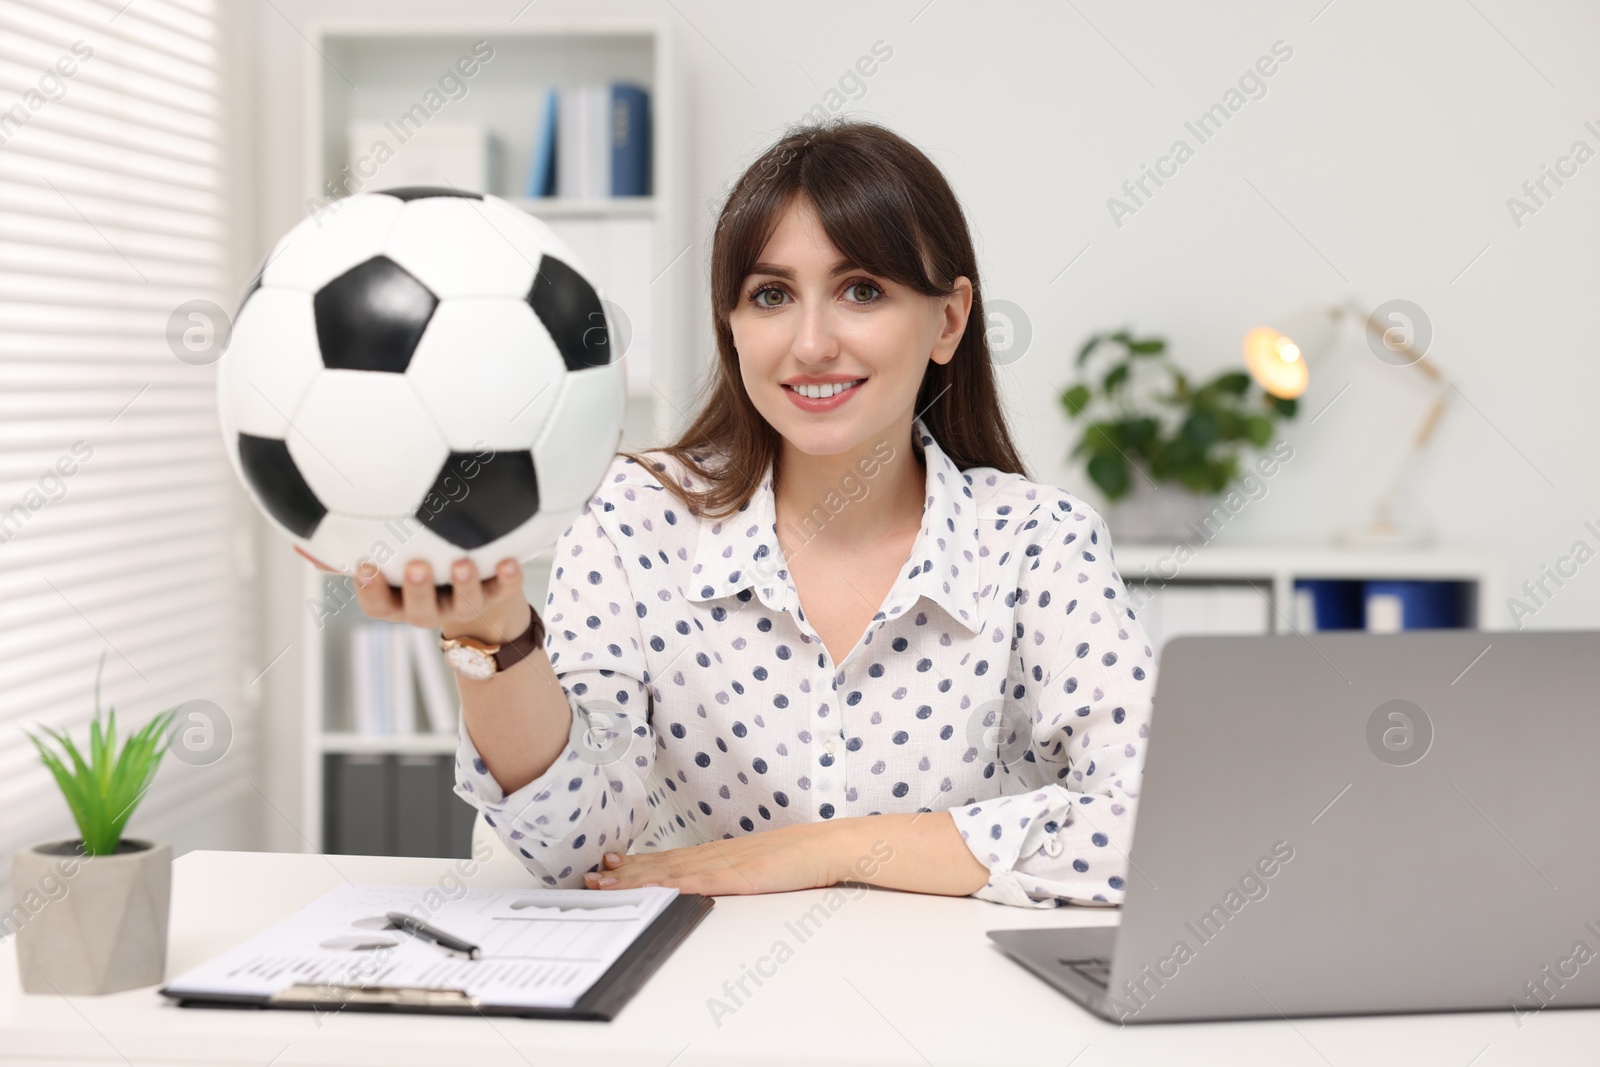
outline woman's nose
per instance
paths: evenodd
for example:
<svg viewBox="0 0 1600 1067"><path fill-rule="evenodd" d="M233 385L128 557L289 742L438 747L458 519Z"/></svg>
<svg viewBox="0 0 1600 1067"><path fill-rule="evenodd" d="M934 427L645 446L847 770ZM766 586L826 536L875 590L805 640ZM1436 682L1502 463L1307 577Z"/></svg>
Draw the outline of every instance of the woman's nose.
<svg viewBox="0 0 1600 1067"><path fill-rule="evenodd" d="M837 348L829 309L814 302L809 302L801 307L793 343L795 354L803 359L818 360L830 357Z"/></svg>

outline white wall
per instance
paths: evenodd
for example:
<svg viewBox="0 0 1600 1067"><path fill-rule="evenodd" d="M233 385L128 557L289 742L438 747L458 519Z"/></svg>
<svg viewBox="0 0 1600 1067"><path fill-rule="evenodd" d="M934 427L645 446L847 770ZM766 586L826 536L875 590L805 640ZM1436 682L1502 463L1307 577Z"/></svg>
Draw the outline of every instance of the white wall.
<svg viewBox="0 0 1600 1067"><path fill-rule="evenodd" d="M322 61L300 33L319 17L464 17L490 24L597 12L670 18L689 69L689 174L697 211L880 39L894 51L847 110L891 125L934 156L962 198L978 241L987 294L1023 306L1035 332L1028 354L1005 371L1007 401L1032 474L1099 501L1093 486L1064 457L1076 435L1054 397L1072 377L1071 354L1090 331L1124 324L1166 336L1183 363L1206 374L1236 362L1245 329L1310 301L1408 299L1427 311L1436 337L1429 357L1461 390L1408 494L1446 542L1501 552L1510 591L1583 539L1599 550L1600 478L1593 472L1591 400L1600 384L1590 312L1599 277L1600 160L1590 161L1534 215L1515 226L1505 201L1580 138L1599 151L1600 77L1592 61L1600 8L1572 0L1529 6L1498 0L1382 4L1367 0L1136 4L914 0L877 4L823 0L773 7L723 0L581 2L505 0L277 0L255 4L259 252L303 212L302 70ZM1296 457L1221 535L1228 542L1323 540L1334 526L1361 521L1428 402L1420 373L1382 364L1351 334L1304 399L1304 415L1286 430ZM1184 129L1280 39L1294 54L1206 145ZM1105 201L1182 136L1197 152L1135 215L1115 226ZM1600 561L1585 566L1527 626L1600 626ZM693 270L699 359L712 353L705 289L707 215L702 211L677 269ZM287 729L297 722L293 662L276 668L275 721ZM266 543L270 572L286 583L304 566L284 543ZM298 619L296 603L280 611L279 629ZM285 812L298 796L281 782ZM1350 385L1319 420L1309 418Z"/></svg>

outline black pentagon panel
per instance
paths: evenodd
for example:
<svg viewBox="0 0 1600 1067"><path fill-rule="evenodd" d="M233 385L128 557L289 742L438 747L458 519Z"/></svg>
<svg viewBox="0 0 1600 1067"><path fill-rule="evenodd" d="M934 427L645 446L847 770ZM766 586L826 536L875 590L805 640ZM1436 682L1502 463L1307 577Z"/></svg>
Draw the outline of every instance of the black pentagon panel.
<svg viewBox="0 0 1600 1067"><path fill-rule="evenodd" d="M326 284L313 298L319 347L324 364L327 368L404 373L439 299L418 280L389 258L379 255L360 264Z"/></svg>
<svg viewBox="0 0 1600 1067"><path fill-rule="evenodd" d="M241 466L247 480L270 515L283 526L301 538L310 539L327 510L304 479L296 466L285 441L240 433L238 444Z"/></svg>
<svg viewBox="0 0 1600 1067"><path fill-rule="evenodd" d="M482 453L452 452L415 515L437 535L449 543L470 551L514 531L539 511L539 490L530 451L496 452L486 460L478 458Z"/></svg>
<svg viewBox="0 0 1600 1067"><path fill-rule="evenodd" d="M543 255L527 300L555 343L569 371L605 365L612 361L612 349L604 312L599 296L592 286L567 264L549 255Z"/></svg>
<svg viewBox="0 0 1600 1067"><path fill-rule="evenodd" d="M411 186L380 190L376 192L408 202L414 200L435 197L455 197L481 200L483 194L451 188L420 186Z"/></svg>

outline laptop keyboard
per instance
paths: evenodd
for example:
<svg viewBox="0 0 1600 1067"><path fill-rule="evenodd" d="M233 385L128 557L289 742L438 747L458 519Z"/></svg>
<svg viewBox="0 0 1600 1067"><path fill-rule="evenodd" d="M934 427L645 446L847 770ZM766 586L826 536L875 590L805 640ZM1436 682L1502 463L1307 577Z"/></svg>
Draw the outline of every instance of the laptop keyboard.
<svg viewBox="0 0 1600 1067"><path fill-rule="evenodd" d="M1100 958L1071 960L1067 959L1059 959L1059 963L1102 988L1108 988L1110 973L1110 960Z"/></svg>

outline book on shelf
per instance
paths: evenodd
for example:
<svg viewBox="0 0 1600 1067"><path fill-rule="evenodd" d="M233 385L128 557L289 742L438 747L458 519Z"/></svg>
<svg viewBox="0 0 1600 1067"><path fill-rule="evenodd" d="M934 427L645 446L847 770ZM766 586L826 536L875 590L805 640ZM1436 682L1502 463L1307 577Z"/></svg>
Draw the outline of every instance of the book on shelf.
<svg viewBox="0 0 1600 1067"><path fill-rule="evenodd" d="M614 197L647 196L651 194L651 132L648 89L630 83L614 83L610 88L610 195Z"/></svg>
<svg viewBox="0 0 1600 1067"><path fill-rule="evenodd" d="M1363 630L1376 633L1391 633L1414 629L1459 628L1469 626L1467 584L1456 580L1415 579L1300 579L1295 581L1295 627L1302 632L1333 630Z"/></svg>
<svg viewBox="0 0 1600 1067"><path fill-rule="evenodd" d="M354 623L349 634L352 725L356 733L368 736L411 736L421 731L436 734L455 734L459 704L437 646L437 632L402 624L372 620ZM419 709L427 718L419 725Z"/></svg>
<svg viewBox="0 0 1600 1067"><path fill-rule="evenodd" d="M1352 579L1295 579L1293 587L1293 619L1295 628L1302 633L1332 630L1363 629L1364 623L1363 582Z"/></svg>
<svg viewBox="0 0 1600 1067"><path fill-rule="evenodd" d="M598 86L584 86L562 90L558 109L557 196L596 199L609 195L610 184L609 119L606 88Z"/></svg>
<svg viewBox="0 0 1600 1067"><path fill-rule="evenodd" d="M447 671L437 644L438 633L414 627L408 627L416 670L423 697L423 704L431 732L437 734L452 734L456 732L459 707L453 684L447 677Z"/></svg>
<svg viewBox="0 0 1600 1067"><path fill-rule="evenodd" d="M1434 580L1371 580L1363 584L1365 627L1369 632L1388 633L1420 629L1459 628L1467 626L1464 589L1461 582Z"/></svg>
<svg viewBox="0 0 1600 1067"><path fill-rule="evenodd" d="M413 680L410 641L405 631L408 627L388 625L383 633L388 701L390 732L398 736L409 736L416 734L416 686Z"/></svg>
<svg viewBox="0 0 1600 1067"><path fill-rule="evenodd" d="M607 85L551 86L546 93L540 128L535 135L525 191L530 198L549 197L597 199L651 195L651 131L649 90L639 84L618 81Z"/></svg>
<svg viewBox="0 0 1600 1067"><path fill-rule="evenodd" d="M559 106L559 90L553 86L547 89L540 128L535 135L533 156L524 194L531 198L554 196L556 175L556 130Z"/></svg>
<svg viewBox="0 0 1600 1067"><path fill-rule="evenodd" d="M372 624L358 623L349 630L349 656L348 663L351 688L350 699L352 726L356 733L364 735L380 735L386 732L381 716L383 678L379 674L376 667L379 661L377 646L378 631Z"/></svg>

